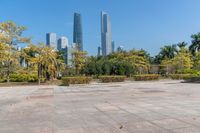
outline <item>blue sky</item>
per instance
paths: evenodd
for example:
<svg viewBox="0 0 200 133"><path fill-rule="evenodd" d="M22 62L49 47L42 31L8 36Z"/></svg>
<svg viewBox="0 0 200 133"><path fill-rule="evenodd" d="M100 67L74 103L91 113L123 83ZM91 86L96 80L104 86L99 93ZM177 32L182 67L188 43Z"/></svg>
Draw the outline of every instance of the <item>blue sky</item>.
<svg viewBox="0 0 200 133"><path fill-rule="evenodd" d="M100 45L100 11L103 10L109 13L112 25L113 39L116 43L117 46L123 45L126 50L134 48L138 49L142 48L149 51L153 55L158 53L161 46L176 43L183 41L190 43L190 36L200 31L200 0L0 0L0 21L12 20L18 24L27 26L28 29L24 35L33 37L33 42L45 42L45 34L48 32L53 32L57 33L57 36L67 36L72 43L73 21L73 12L80 12L82 15L83 23L83 27L84 49L88 51L90 55L96 55L98 46Z"/></svg>

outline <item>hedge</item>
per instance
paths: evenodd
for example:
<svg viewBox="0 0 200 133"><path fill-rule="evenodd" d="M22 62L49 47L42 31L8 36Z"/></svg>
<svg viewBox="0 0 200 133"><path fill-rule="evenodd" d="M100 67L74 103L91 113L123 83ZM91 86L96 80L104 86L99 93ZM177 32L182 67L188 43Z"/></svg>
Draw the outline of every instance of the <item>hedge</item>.
<svg viewBox="0 0 200 133"><path fill-rule="evenodd" d="M92 78L90 77L80 76L76 76L78 77L63 77L62 80L62 85L67 86L69 86L71 84L89 84L92 80Z"/></svg>
<svg viewBox="0 0 200 133"><path fill-rule="evenodd" d="M146 81L155 80L159 80L160 75L156 74L146 74L144 75L135 75L133 76L135 81Z"/></svg>
<svg viewBox="0 0 200 133"><path fill-rule="evenodd" d="M10 81L13 82L37 82L38 80L38 78L36 74L14 74L10 75Z"/></svg>
<svg viewBox="0 0 200 133"><path fill-rule="evenodd" d="M187 82L200 82L200 75L192 75L184 77L184 80Z"/></svg>
<svg viewBox="0 0 200 133"><path fill-rule="evenodd" d="M167 76L174 80L181 80L186 78L192 75L190 74L171 74Z"/></svg>
<svg viewBox="0 0 200 133"><path fill-rule="evenodd" d="M100 81L100 82L104 83L115 82L124 82L126 78L126 76L100 76L98 77Z"/></svg>

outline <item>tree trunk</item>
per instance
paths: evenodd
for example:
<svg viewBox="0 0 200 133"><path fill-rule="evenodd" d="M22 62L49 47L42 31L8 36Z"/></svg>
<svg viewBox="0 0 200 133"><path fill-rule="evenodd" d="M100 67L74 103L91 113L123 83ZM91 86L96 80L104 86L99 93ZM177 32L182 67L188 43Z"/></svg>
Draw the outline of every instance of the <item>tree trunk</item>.
<svg viewBox="0 0 200 133"><path fill-rule="evenodd" d="M38 84L39 86L41 82L40 75L40 64L38 64Z"/></svg>
<svg viewBox="0 0 200 133"><path fill-rule="evenodd" d="M10 83L10 60L8 64L7 79L7 83Z"/></svg>

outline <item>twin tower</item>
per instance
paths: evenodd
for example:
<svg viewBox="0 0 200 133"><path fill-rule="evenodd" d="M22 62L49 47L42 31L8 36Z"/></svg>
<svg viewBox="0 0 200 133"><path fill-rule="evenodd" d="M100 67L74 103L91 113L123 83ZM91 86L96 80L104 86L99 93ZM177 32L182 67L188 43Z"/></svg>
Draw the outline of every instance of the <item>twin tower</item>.
<svg viewBox="0 0 200 133"><path fill-rule="evenodd" d="M114 44L112 41L112 37L111 24L109 15L105 12L102 11L101 14L101 47L98 48L98 55L102 55L105 56L113 52L114 50ZM80 51L83 51L83 37L82 22L82 18L80 13L74 13L74 17L73 34L73 47ZM46 41L47 45L53 47L58 50L61 50L67 47L69 47L68 44L68 40L66 37L62 37L57 41L55 33L47 33L46 37Z"/></svg>
<svg viewBox="0 0 200 133"><path fill-rule="evenodd" d="M111 24L109 15L105 12L102 11L101 14L101 47L98 48L98 55L102 55L105 56L113 52L114 50L114 43L112 41L112 37ZM75 13L74 16L74 22L73 42L76 46L79 49L77 50L83 51L83 40L82 23L81 14L77 13Z"/></svg>

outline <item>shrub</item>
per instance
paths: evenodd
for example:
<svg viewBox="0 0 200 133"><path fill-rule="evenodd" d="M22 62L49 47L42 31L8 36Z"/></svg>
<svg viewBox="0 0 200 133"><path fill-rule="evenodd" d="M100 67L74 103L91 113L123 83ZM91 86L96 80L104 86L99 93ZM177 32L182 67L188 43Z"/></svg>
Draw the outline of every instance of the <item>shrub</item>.
<svg viewBox="0 0 200 133"><path fill-rule="evenodd" d="M99 76L99 80L104 83L115 82L124 82L126 77L127 76Z"/></svg>
<svg viewBox="0 0 200 133"><path fill-rule="evenodd" d="M92 80L92 78L90 77L80 76L76 76L78 77L63 77L62 80L62 84L65 86L69 86L71 84L89 84Z"/></svg>
<svg viewBox="0 0 200 133"><path fill-rule="evenodd" d="M38 81L37 75L35 74L12 74L10 77L10 81L13 82L34 82Z"/></svg>
<svg viewBox="0 0 200 133"><path fill-rule="evenodd" d="M156 74L146 74L144 75L135 75L134 78L135 81L146 81L155 80L159 80L160 75Z"/></svg>
<svg viewBox="0 0 200 133"><path fill-rule="evenodd" d="M171 79L176 80L180 80L186 78L192 74L171 74L169 75L168 75Z"/></svg>
<svg viewBox="0 0 200 133"><path fill-rule="evenodd" d="M187 82L200 82L200 75L191 75L184 77L184 80Z"/></svg>

